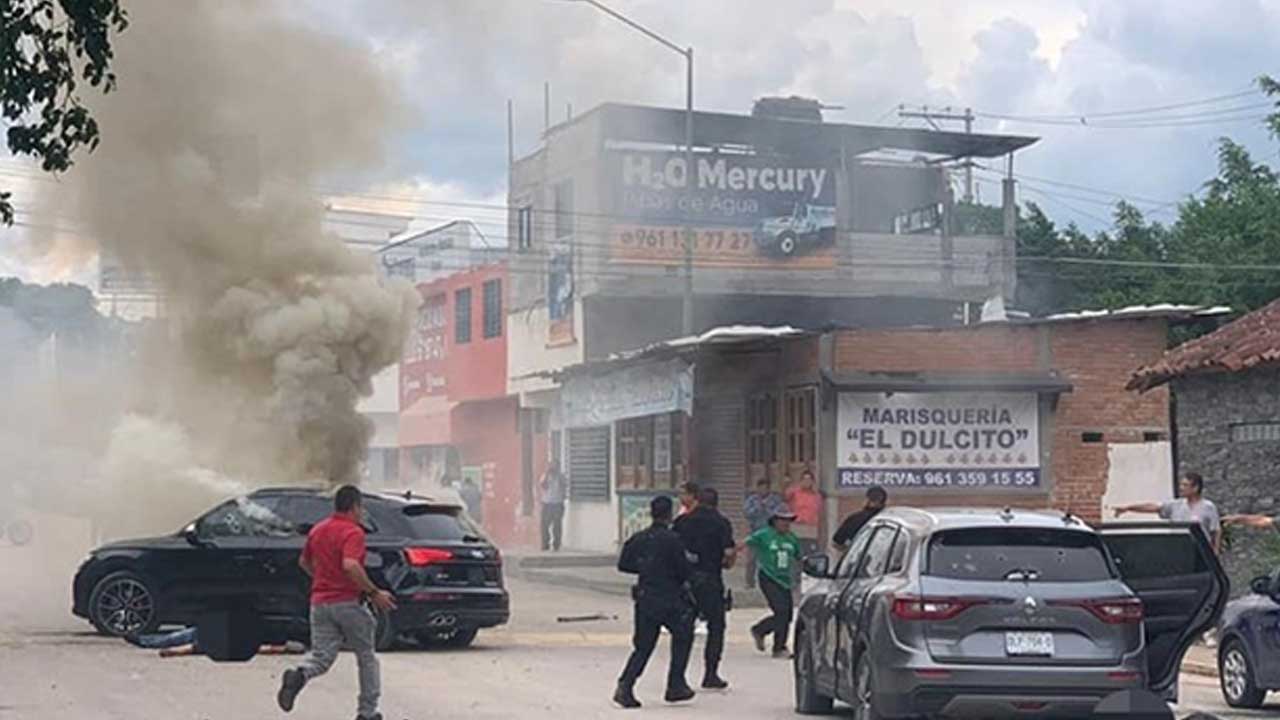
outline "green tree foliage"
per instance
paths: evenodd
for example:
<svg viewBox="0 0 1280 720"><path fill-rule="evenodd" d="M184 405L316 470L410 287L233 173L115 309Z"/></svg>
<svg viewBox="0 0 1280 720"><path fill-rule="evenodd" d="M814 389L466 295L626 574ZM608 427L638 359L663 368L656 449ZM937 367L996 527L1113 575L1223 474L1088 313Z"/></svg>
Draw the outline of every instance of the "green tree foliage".
<svg viewBox="0 0 1280 720"><path fill-rule="evenodd" d="M0 0L0 110L6 127L7 143L11 153L36 157L45 172L62 172L71 166L73 153L83 146L91 151L99 142L99 127L77 93L82 82L108 93L116 84L109 66L113 57L111 35L125 30L127 19L117 0ZM14 212L10 192L0 192L0 219L7 225L14 221Z"/></svg>
<svg viewBox="0 0 1280 720"><path fill-rule="evenodd" d="M1204 184L1202 192L1183 201L1171 226L1147 220L1139 209L1122 201L1115 206L1110 227L1091 236L1072 224L1060 228L1033 202L1022 207L1017 227L1018 285L1014 306L1035 315L1089 308L1116 308L1129 305L1177 302L1230 306L1240 312L1254 309L1280 297L1280 272L1268 268L1280 264L1280 174L1264 163L1257 162L1244 147L1224 137L1219 143L1217 175ZM999 208L959 206L958 232L1000 233ZM1265 121L1274 138L1280 142L1280 83L1266 76L1259 80L1260 89L1277 100L1277 111Z"/></svg>

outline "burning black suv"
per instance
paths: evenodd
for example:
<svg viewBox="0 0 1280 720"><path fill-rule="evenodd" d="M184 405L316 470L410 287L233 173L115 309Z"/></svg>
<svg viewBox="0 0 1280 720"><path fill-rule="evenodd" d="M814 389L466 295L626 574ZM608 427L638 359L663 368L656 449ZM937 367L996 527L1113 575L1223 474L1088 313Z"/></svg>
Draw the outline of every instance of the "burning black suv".
<svg viewBox="0 0 1280 720"><path fill-rule="evenodd" d="M307 531L332 512L332 494L316 489L264 489L224 502L173 535L111 543L94 550L78 571L73 582L74 615L88 619L100 633L119 636L149 632L162 625L195 624L203 614L233 602L256 609L270 638L308 638L309 580L297 564ZM500 554L460 507L414 495L364 494L364 526L367 532L366 569L375 583L393 592L399 608L379 617L378 644L384 650L408 634L426 646L463 647L472 643L479 629L505 624L509 618L509 598L503 582Z"/></svg>

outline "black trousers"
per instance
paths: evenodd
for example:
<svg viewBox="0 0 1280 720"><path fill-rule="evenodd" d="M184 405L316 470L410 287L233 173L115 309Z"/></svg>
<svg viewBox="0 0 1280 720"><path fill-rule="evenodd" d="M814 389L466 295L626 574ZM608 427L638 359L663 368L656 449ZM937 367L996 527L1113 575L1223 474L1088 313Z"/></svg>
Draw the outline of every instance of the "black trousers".
<svg viewBox="0 0 1280 720"><path fill-rule="evenodd" d="M773 651L785 650L793 611L793 602L791 589L784 587L761 572L758 577L759 585L773 614L753 625L752 633L759 635L773 634Z"/></svg>
<svg viewBox="0 0 1280 720"><path fill-rule="evenodd" d="M726 628L725 590L722 577L718 574L696 573L691 584L698 615L707 622L707 637L704 653L704 677L716 676L722 658L725 640Z"/></svg>
<svg viewBox="0 0 1280 720"><path fill-rule="evenodd" d="M692 648L694 610L682 599L667 599L639 598L635 604L633 650L619 679L621 685L631 688L642 674L655 648L663 626L669 631L672 639L670 664L668 669L667 690L687 687L685 675Z"/></svg>
<svg viewBox="0 0 1280 720"><path fill-rule="evenodd" d="M559 550L561 546L563 528L564 504L543 504L541 518L540 517L542 550Z"/></svg>

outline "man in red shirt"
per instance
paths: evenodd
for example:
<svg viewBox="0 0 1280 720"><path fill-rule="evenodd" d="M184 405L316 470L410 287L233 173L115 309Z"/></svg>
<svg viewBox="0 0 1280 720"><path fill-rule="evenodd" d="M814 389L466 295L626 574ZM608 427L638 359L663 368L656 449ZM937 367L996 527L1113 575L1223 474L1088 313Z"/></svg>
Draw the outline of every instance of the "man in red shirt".
<svg viewBox="0 0 1280 720"><path fill-rule="evenodd" d="M335 513L316 525L309 534L298 564L312 578L310 623L311 631L311 653L303 666L285 671L277 699L282 710L289 712L302 688L310 680L327 672L344 644L357 655L359 674L358 720L381 720L382 716L377 710L380 688L380 670L375 648L376 618L361 601L365 597L378 609L385 612L395 608L394 598L389 592L374 585L364 570L365 533L361 524L362 510L361 494L358 488L346 484L335 493Z"/></svg>

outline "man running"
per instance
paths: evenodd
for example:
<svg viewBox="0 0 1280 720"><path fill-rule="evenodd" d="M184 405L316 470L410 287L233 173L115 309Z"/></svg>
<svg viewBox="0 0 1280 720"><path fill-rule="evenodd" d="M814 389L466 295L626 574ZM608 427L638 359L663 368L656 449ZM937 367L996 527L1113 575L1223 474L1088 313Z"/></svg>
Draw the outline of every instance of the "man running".
<svg viewBox="0 0 1280 720"><path fill-rule="evenodd" d="M750 630L758 650L765 652L765 640L769 634L773 634L772 655L776 658L788 658L787 638L793 610L792 588L793 584L792 570L801 556L801 542L790 529L796 517L793 512L782 510L775 513L767 526L749 536L745 542L757 559L759 570L758 581L772 614L754 625Z"/></svg>
<svg viewBox="0 0 1280 720"><path fill-rule="evenodd" d="M310 532L299 561L300 567L312 578L310 623L311 631L311 652L303 666L285 671L277 699L282 711L291 712L298 695L306 683L328 671L344 644L356 654L359 671L358 720L382 720L377 708L380 692L380 669L375 647L376 620L370 610L361 603L362 597L367 599L379 610L386 612L397 607L392 594L374 585L363 568L366 551L365 532L361 524L363 507L358 487L347 485L338 489L334 502L335 514L317 524Z"/></svg>

